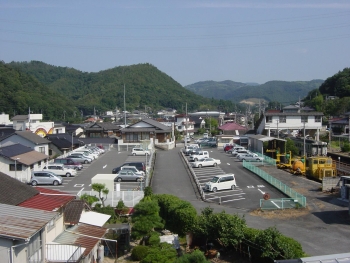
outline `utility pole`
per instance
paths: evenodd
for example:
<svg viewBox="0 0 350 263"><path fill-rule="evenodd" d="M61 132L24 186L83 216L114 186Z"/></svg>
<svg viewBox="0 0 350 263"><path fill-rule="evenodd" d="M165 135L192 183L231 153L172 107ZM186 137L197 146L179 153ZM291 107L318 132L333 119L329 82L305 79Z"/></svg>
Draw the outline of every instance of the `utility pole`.
<svg viewBox="0 0 350 263"><path fill-rule="evenodd" d="M125 95L125 82L124 84L124 129L126 126L126 110Z"/></svg>

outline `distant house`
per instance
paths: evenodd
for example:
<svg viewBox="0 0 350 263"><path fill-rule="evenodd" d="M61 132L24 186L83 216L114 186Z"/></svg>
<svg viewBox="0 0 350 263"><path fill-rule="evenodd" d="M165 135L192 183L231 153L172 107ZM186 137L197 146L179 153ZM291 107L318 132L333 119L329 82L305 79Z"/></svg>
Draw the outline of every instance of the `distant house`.
<svg viewBox="0 0 350 263"><path fill-rule="evenodd" d="M45 138L49 140L51 142L49 145L49 156L52 157L59 155L63 155L74 149L79 148L83 144L81 140L79 140L70 134L64 133L66 134L57 134L47 135Z"/></svg>
<svg viewBox="0 0 350 263"><path fill-rule="evenodd" d="M29 114L25 115L17 115L15 116L11 119L13 123L13 128L18 131L23 131L28 130L42 137L46 136L46 134L60 133L64 132L63 127L55 127L54 122L42 122L43 116L42 114Z"/></svg>
<svg viewBox="0 0 350 263"><path fill-rule="evenodd" d="M190 121L190 117L185 115L186 114L180 114L175 116L176 122L175 126L177 130L178 131L182 133L184 135L193 135L194 133L194 126L195 122L191 120Z"/></svg>
<svg viewBox="0 0 350 263"><path fill-rule="evenodd" d="M13 144L18 143L31 148L36 151L44 154L48 155L49 151L49 147L50 141L30 131L17 131L12 134L10 134L7 136L1 138L0 141L2 146L7 146Z"/></svg>
<svg viewBox="0 0 350 263"><path fill-rule="evenodd" d="M269 137L271 136L273 131L277 136L281 130L287 130L291 131L296 130L302 130L304 129L308 131L311 130L316 131L317 141L319 137L319 132L322 127L322 118L324 114L322 112L318 112L311 108L307 107L301 107L298 105L290 105L285 107L281 110L269 110L261 117L260 122L257 128L257 134L263 134ZM308 134L308 132L305 133Z"/></svg>
<svg viewBox="0 0 350 263"><path fill-rule="evenodd" d="M173 142L173 132L172 128L164 125L152 119L143 119L125 128L121 129L122 140L117 143L122 144L136 144L146 140L147 141L152 141L156 144L161 143L168 143Z"/></svg>
<svg viewBox="0 0 350 263"><path fill-rule="evenodd" d="M350 112L346 112L343 117L335 118L334 118L330 120L329 121L331 127L330 128L332 132L333 135L349 134L350 120Z"/></svg>
<svg viewBox="0 0 350 263"><path fill-rule="evenodd" d="M95 122L85 127L85 134L86 138L101 138L113 136L118 136L120 128L119 126L113 123Z"/></svg>
<svg viewBox="0 0 350 263"><path fill-rule="evenodd" d="M11 144L11 145L0 147L0 167L1 171L9 176L18 180L22 182L28 182L31 177L31 172L34 170L42 170L48 160L49 156L45 154L35 151L31 148L20 144Z"/></svg>

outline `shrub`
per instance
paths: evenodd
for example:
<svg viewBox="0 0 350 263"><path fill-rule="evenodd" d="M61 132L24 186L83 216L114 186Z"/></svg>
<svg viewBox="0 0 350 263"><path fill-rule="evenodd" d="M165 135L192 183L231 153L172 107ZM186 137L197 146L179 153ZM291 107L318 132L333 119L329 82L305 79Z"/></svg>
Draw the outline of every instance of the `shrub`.
<svg viewBox="0 0 350 263"><path fill-rule="evenodd" d="M134 261L140 261L144 258L145 258L148 253L148 247L140 245L138 246L137 246L132 249L131 256Z"/></svg>

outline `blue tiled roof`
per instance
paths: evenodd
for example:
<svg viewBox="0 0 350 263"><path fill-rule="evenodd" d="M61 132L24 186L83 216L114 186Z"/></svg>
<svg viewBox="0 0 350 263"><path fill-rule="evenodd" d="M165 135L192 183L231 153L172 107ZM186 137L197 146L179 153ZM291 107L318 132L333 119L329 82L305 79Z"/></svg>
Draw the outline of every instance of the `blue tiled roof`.
<svg viewBox="0 0 350 263"><path fill-rule="evenodd" d="M12 144L14 145L5 146L0 148L0 155L6 157L11 157L15 156L29 152L33 151L33 149L29 147L19 144Z"/></svg>

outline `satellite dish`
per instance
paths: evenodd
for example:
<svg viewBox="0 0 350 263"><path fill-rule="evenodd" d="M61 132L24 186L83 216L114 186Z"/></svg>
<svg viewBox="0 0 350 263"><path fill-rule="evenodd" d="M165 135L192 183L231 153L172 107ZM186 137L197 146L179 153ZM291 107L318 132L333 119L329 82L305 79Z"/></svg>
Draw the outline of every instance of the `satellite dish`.
<svg viewBox="0 0 350 263"><path fill-rule="evenodd" d="M263 196L264 201L265 200L269 200L270 199L270 195L267 193L266 192Z"/></svg>

